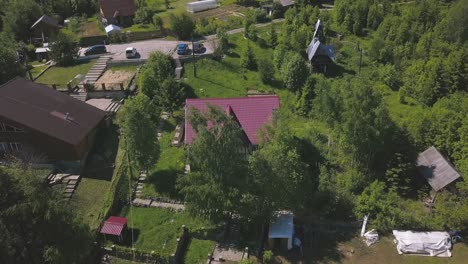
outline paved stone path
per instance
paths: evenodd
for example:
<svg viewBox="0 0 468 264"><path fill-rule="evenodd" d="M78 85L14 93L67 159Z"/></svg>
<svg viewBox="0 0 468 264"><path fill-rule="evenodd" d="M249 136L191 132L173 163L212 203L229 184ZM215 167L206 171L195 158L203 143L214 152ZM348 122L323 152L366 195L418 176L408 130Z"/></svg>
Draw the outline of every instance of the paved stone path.
<svg viewBox="0 0 468 264"><path fill-rule="evenodd" d="M99 58L93 66L88 72L85 77L90 83L95 83L107 68L107 61L111 59L111 55L100 56Z"/></svg>
<svg viewBox="0 0 468 264"><path fill-rule="evenodd" d="M65 173L60 173L58 174L54 174L49 177L48 180L50 185L60 184L65 185L62 196L65 200L70 200L73 195L79 182L81 177L80 175Z"/></svg>
<svg viewBox="0 0 468 264"><path fill-rule="evenodd" d="M160 208L171 209L180 211L185 210L185 205L183 204L179 204L162 202L156 201L150 199L146 199L136 198L131 203L135 206L147 207Z"/></svg>

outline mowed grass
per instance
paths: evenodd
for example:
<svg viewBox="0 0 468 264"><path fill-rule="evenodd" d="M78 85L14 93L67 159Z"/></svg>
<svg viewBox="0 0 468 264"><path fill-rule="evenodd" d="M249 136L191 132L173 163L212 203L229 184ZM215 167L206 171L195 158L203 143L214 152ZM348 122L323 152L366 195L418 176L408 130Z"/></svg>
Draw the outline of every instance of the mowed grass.
<svg viewBox="0 0 468 264"><path fill-rule="evenodd" d="M191 239L185 258L185 264L199 264L206 263L207 255L211 253L212 253L213 250L216 243L214 242L215 241L198 239L194 238L195 239Z"/></svg>
<svg viewBox="0 0 468 264"><path fill-rule="evenodd" d="M223 98L230 97L241 97L247 95L248 90L272 91L276 88L281 88L282 84L278 81L273 82L273 85L262 84L258 71L250 71L241 67L241 54L248 44L253 50L257 59L272 59L273 50L268 48L262 49L255 43L251 41L245 40L241 34L230 35L229 40L232 45L230 55L225 57L221 62L215 61L211 59L203 59L196 62L197 76L193 76L193 64L189 63L185 64L185 77L184 82L190 86L196 96L201 98L208 97L219 97ZM279 80L279 74L275 72L275 80Z"/></svg>
<svg viewBox="0 0 468 264"><path fill-rule="evenodd" d="M178 123L182 122L184 113L183 111L178 111L168 120L164 122L162 138L159 142L160 144L160 158L154 167L150 170L147 182L144 186L142 193L145 198L146 196L153 197L181 198L176 189L176 181L179 175L183 174L185 163L185 152L183 146L175 147L170 145L175 133L175 128Z"/></svg>
<svg viewBox="0 0 468 264"><path fill-rule="evenodd" d="M204 228L211 228L212 224L208 221L204 219L190 215L186 212L177 212L169 210L157 208L143 208L133 207L131 213L129 208L127 206L122 212L122 216L129 218L128 227L133 228L135 241L134 247L143 250L151 251L153 250L165 254L172 254L176 247L177 243L176 239L182 234L182 225L188 227L190 231L195 231Z"/></svg>
<svg viewBox="0 0 468 264"><path fill-rule="evenodd" d="M37 83L47 84L49 85L56 84L60 87L66 87L66 84L71 80L78 74L86 74L94 64L96 62L96 58L92 60L79 62L72 66L62 67L56 66L52 67L46 71L43 75L36 80Z"/></svg>
<svg viewBox="0 0 468 264"><path fill-rule="evenodd" d="M82 178L72 199L71 202L72 205L80 216L82 217L84 222L88 224L92 230L97 229L102 221L102 217L100 214L104 205L106 197L110 187L111 182L106 180L89 178Z"/></svg>

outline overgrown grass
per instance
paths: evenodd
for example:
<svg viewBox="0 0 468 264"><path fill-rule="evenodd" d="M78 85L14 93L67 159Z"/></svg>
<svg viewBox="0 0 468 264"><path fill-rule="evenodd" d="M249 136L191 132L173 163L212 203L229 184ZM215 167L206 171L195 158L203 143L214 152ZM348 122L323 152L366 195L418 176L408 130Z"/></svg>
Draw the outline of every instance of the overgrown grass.
<svg viewBox="0 0 468 264"><path fill-rule="evenodd" d="M164 209L156 208L132 208L132 213L127 206L123 211L121 215L127 217L129 220L128 224L129 228L133 228L134 238L135 242L134 246L139 249L151 251L153 250L165 254L170 254L174 252L177 244L176 239L181 235L182 231L181 227L184 225L189 228L190 232L202 229L203 228L209 229L214 226L207 220L189 215L187 212L176 212Z"/></svg>
<svg viewBox="0 0 468 264"><path fill-rule="evenodd" d="M82 174L81 180L71 200L71 204L77 214L83 218L84 222L90 226L92 230L97 229L103 219L104 215L103 209L106 203L106 197L110 191L111 183L114 167L114 163L118 159L117 150L119 143L116 126L111 126L110 128L102 129L97 135L93 149L90 153L88 159L86 166Z"/></svg>
<svg viewBox="0 0 468 264"><path fill-rule="evenodd" d="M96 59L92 59L94 60L79 62L72 66L62 67L56 66L49 69L39 78L35 82L39 83L52 85L50 84L56 84L60 87L66 87L66 84L71 80L78 74L86 74L90 69L96 61Z"/></svg>
<svg viewBox="0 0 468 264"><path fill-rule="evenodd" d="M71 202L78 214L82 217L84 222L88 224L93 231L98 228L102 219L101 211L104 205L105 201L106 195L109 191L110 185L110 181L99 179L86 178L82 178L73 197Z"/></svg>
<svg viewBox="0 0 468 264"><path fill-rule="evenodd" d="M190 242L185 258L185 264L197 264L206 263L206 261L207 255L211 253L216 243L214 241L197 239L193 238Z"/></svg>
<svg viewBox="0 0 468 264"><path fill-rule="evenodd" d="M150 170L148 180L142 192L143 196L158 197L181 198L176 189L176 181L178 176L183 173L185 162L185 154L183 146L179 147L175 147L170 145L175 133L175 128L178 123L182 122L184 113L180 111L175 113L170 119L164 122L163 133L160 143L160 149L161 153L158 161L154 167Z"/></svg>

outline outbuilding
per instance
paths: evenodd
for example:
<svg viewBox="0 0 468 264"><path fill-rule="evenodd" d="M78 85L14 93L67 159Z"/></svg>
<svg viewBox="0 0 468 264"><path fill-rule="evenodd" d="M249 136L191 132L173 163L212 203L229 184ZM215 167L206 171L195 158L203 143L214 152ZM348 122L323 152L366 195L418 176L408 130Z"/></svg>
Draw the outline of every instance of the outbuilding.
<svg viewBox="0 0 468 264"><path fill-rule="evenodd" d="M286 248L289 250L293 248L294 225L293 220L294 216L292 212L286 211L279 211L274 214L273 218L270 223L269 231L268 235L269 243L272 247L277 248Z"/></svg>
<svg viewBox="0 0 468 264"><path fill-rule="evenodd" d="M191 2L187 4L187 11L191 13L201 12L202 11L212 9L219 7L217 0L205 0L201 1Z"/></svg>
<svg viewBox="0 0 468 264"><path fill-rule="evenodd" d="M123 217L111 216L104 222L101 228L100 233L103 234L107 240L106 235L110 235L113 236L118 237L119 241L122 241L124 232L127 228L127 225L128 219Z"/></svg>
<svg viewBox="0 0 468 264"><path fill-rule="evenodd" d="M112 34L121 32L121 28L118 26L112 24L107 26L106 25L105 30L107 35L111 35Z"/></svg>

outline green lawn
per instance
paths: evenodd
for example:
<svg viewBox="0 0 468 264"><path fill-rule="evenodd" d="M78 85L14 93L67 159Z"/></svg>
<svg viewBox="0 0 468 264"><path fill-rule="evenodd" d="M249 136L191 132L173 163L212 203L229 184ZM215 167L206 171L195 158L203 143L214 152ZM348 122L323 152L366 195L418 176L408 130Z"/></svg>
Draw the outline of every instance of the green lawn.
<svg viewBox="0 0 468 264"><path fill-rule="evenodd" d="M72 206L76 209L77 213L83 218L84 222L90 225L91 229L96 229L100 224L102 220L102 216L100 214L104 205L106 196L109 190L110 185L110 181L100 179L86 178L82 178L74 195L71 201Z"/></svg>
<svg viewBox="0 0 468 264"><path fill-rule="evenodd" d="M37 66L32 68L31 71L32 76L34 77L36 76L41 72L47 67L49 66L47 65L40 65L42 66Z"/></svg>
<svg viewBox="0 0 468 264"><path fill-rule="evenodd" d="M208 221L201 218L192 216L185 212L176 212L164 209L154 208L143 208L133 207L132 212L126 207L121 214L129 219L129 228L134 228L135 248L150 251L154 250L154 251L166 254L170 254L174 252L176 245L176 239L181 235L181 226L184 225L192 232L204 228L212 228L212 224Z"/></svg>
<svg viewBox="0 0 468 264"><path fill-rule="evenodd" d="M114 169L114 163L116 160L119 141L116 126L111 126L110 128L102 129L98 133L92 150L89 155L85 168L82 173L82 177L74 194L70 202L72 206L76 211L78 215L82 217L85 223L89 224L92 229L97 229L103 219L103 210L110 187Z"/></svg>
<svg viewBox="0 0 468 264"><path fill-rule="evenodd" d="M190 242L188 250L185 257L185 264L199 264L206 263L207 255L211 253L212 253L213 250L216 243L214 241L208 240L203 240L194 238Z"/></svg>
<svg viewBox="0 0 468 264"><path fill-rule="evenodd" d="M51 85L52 84L57 84L58 87L65 88L67 83L71 80L78 74L86 74L96 61L95 59L89 61L77 62L77 64L72 66L64 67L55 66L46 71L41 77L36 80L37 83L47 84Z"/></svg>
<svg viewBox="0 0 468 264"><path fill-rule="evenodd" d="M143 196L157 197L160 196L172 198L180 198L175 186L177 177L183 173L185 164L185 152L183 147L174 147L169 144L171 142L175 133L175 127L183 118L183 111L175 112L173 117L165 122L162 137L160 141L160 149L161 153L158 161L154 168L151 169L148 178L148 182L143 186L145 186L142 192Z"/></svg>
<svg viewBox="0 0 468 264"><path fill-rule="evenodd" d="M280 82L274 82L273 85L266 85L261 82L257 71L250 71L243 69L240 65L240 56L248 41L244 39L241 34L231 35L229 39L233 46L231 55L226 57L223 61L220 62L209 59L200 60L196 62L197 72L197 78L193 74L193 64L189 63L185 64L185 77L184 82L190 86L197 97L237 97L246 96L248 90L256 90L271 91L282 86ZM272 59L273 49L262 49L252 42L248 45L250 45L253 49L257 59L262 58L268 58ZM276 72L275 77L276 81L280 78Z"/></svg>
<svg viewBox="0 0 468 264"><path fill-rule="evenodd" d="M124 65L120 66L111 66L107 67L108 70L119 71L135 72L142 66L140 65L127 65L123 66Z"/></svg>

